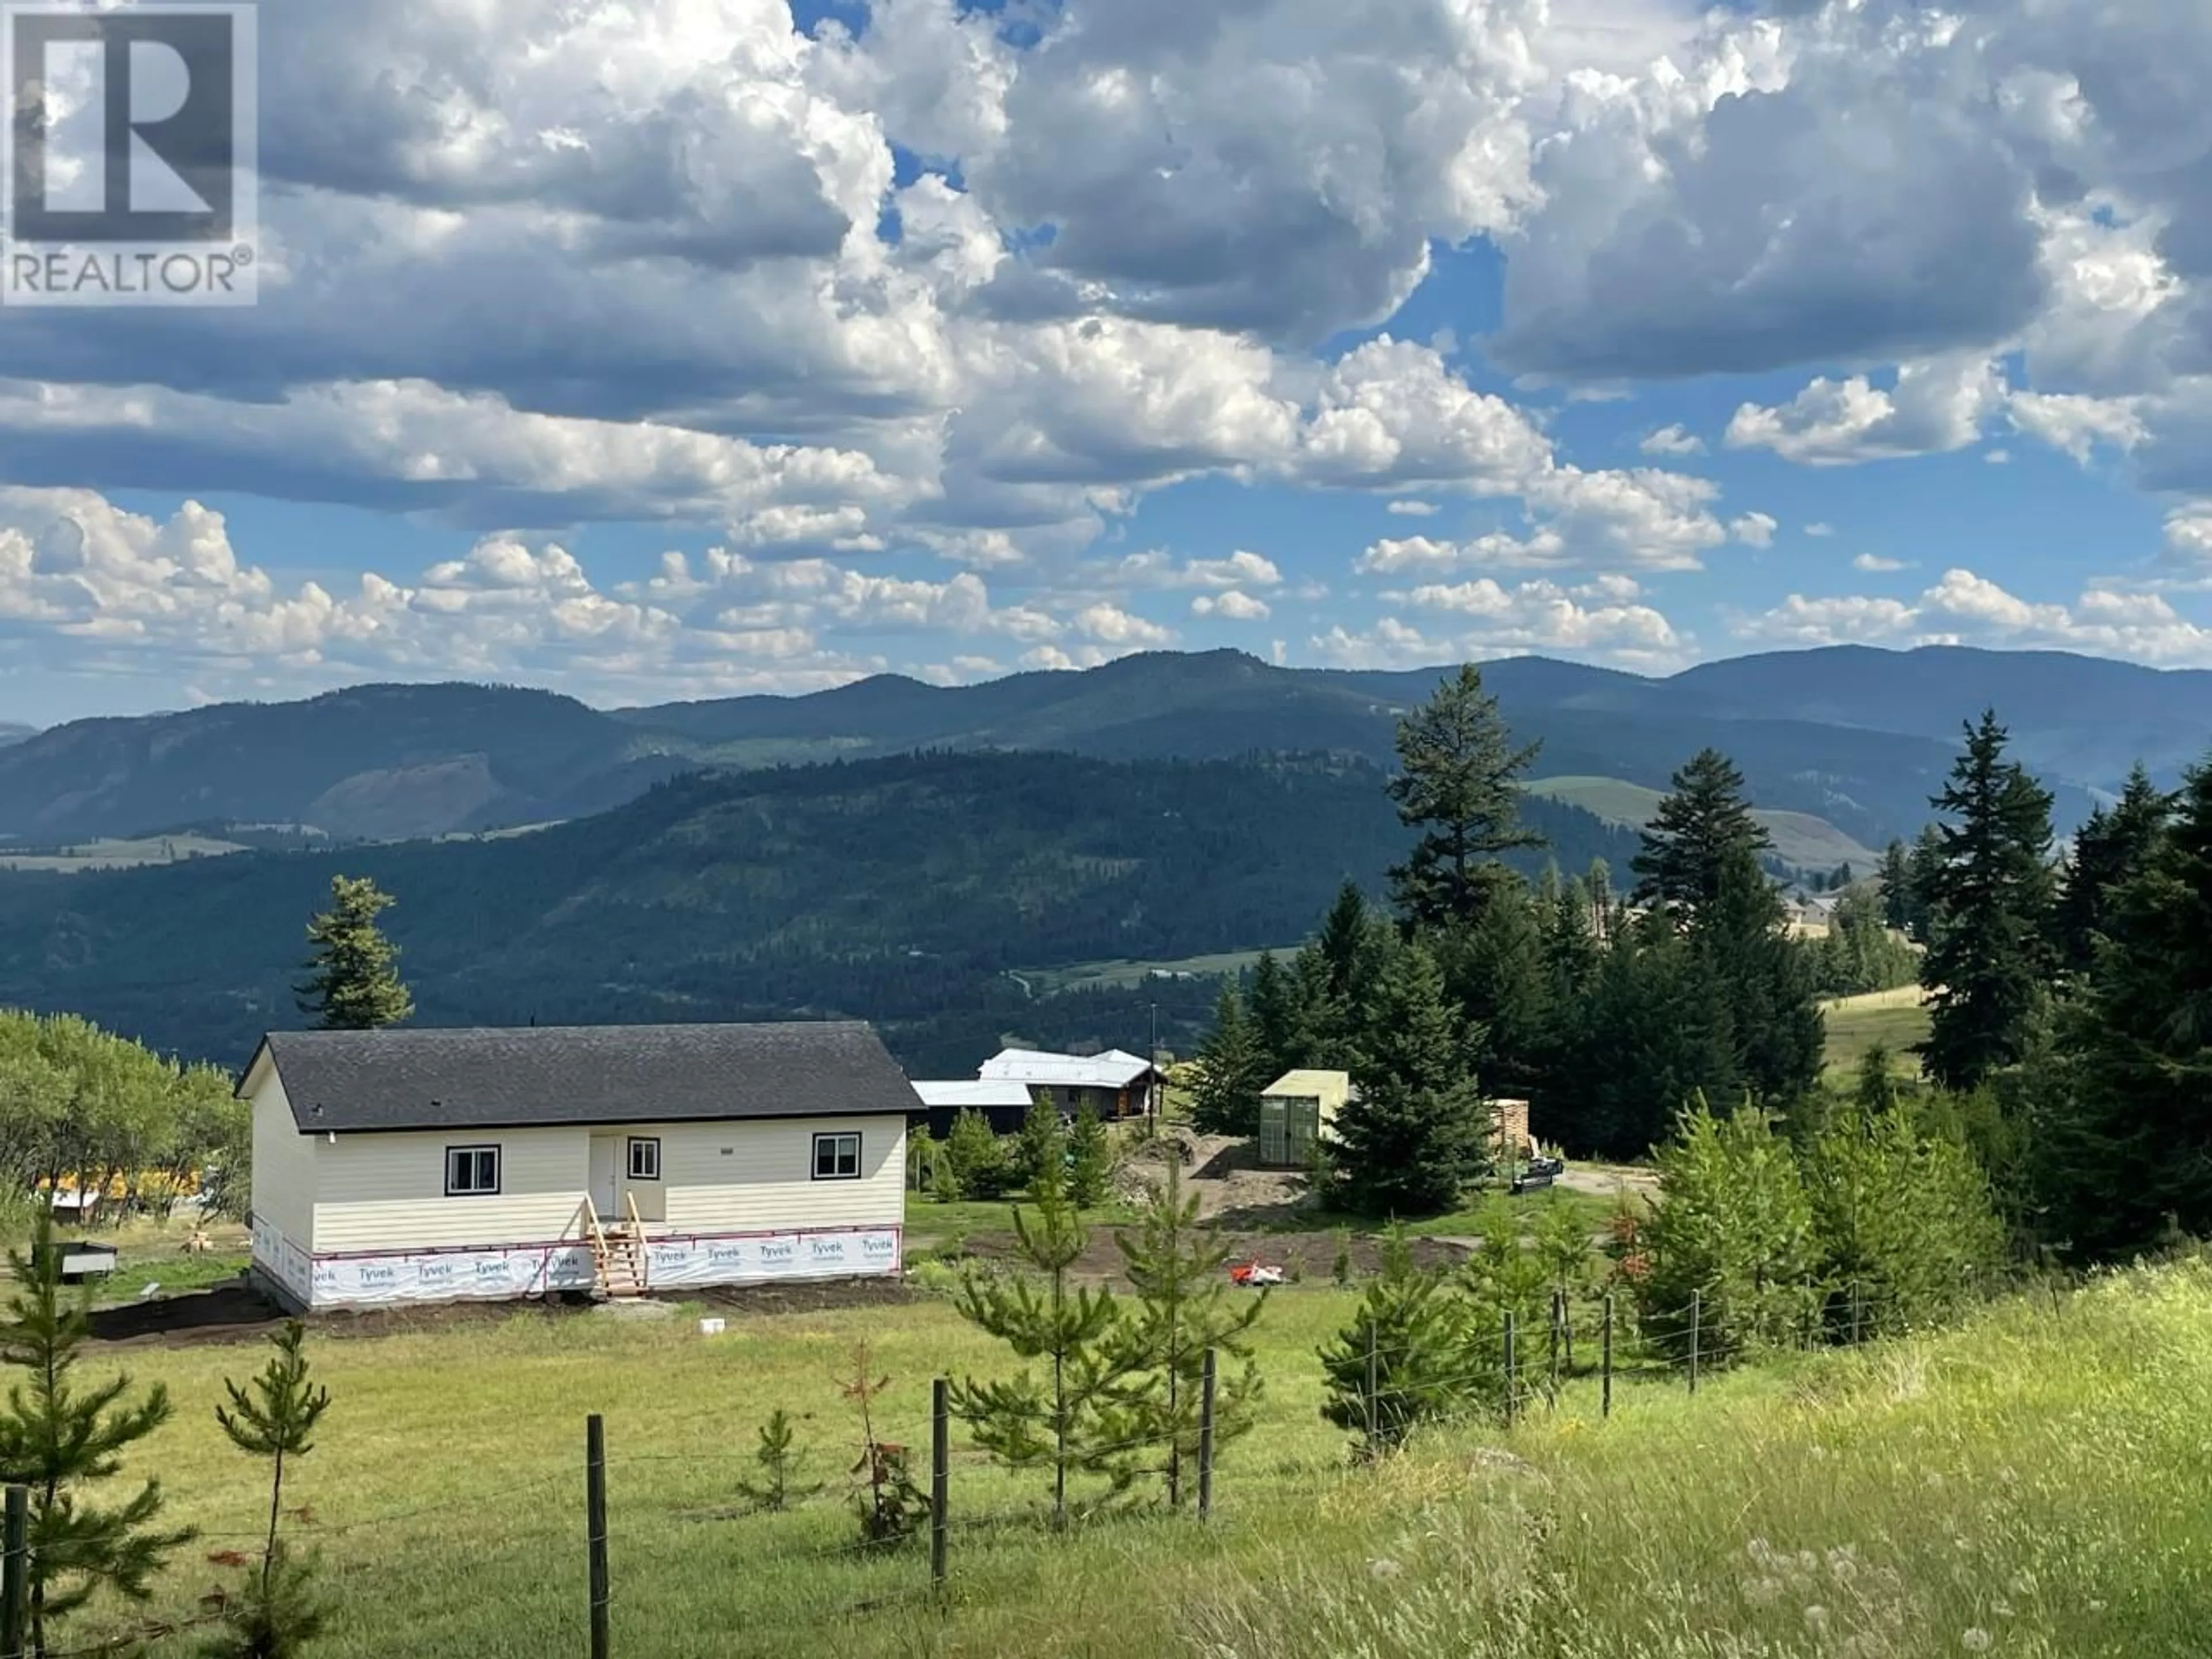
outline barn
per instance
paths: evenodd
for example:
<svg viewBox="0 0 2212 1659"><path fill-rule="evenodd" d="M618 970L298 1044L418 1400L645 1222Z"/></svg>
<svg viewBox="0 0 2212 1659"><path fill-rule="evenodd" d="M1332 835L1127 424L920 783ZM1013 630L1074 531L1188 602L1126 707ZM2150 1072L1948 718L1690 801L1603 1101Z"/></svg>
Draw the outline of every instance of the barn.
<svg viewBox="0 0 2212 1659"><path fill-rule="evenodd" d="M915 1093L870 1027L855 1022L769 1024L319 1031L264 1036L236 1088L253 1109L252 1259L255 1278L287 1305L310 1310L586 1291L621 1296L672 1287L899 1273L901 1267L906 1126Z"/></svg>

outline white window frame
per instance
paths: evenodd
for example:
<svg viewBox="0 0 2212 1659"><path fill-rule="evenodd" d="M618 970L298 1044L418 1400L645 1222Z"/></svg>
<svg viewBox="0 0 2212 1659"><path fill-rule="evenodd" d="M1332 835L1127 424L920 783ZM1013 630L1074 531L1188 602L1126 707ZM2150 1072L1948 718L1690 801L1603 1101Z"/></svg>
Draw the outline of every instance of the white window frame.
<svg viewBox="0 0 2212 1659"><path fill-rule="evenodd" d="M861 1179L861 1134L858 1132L817 1132L811 1140L811 1178L817 1181L843 1181ZM851 1144L851 1170L847 1173L838 1167L844 1162L842 1143ZM825 1142L831 1144L830 1171L824 1174L823 1155Z"/></svg>
<svg viewBox="0 0 2212 1659"><path fill-rule="evenodd" d="M501 1190L502 1165L501 1147L496 1144L448 1145L445 1149L445 1190L447 1197L471 1197L499 1196ZM459 1169L458 1159L469 1159L467 1185L457 1180ZM489 1185L478 1184L477 1179L483 1172L482 1160L489 1158Z"/></svg>
<svg viewBox="0 0 2212 1659"><path fill-rule="evenodd" d="M661 1180L662 1159L661 1140L656 1137L633 1137L627 1138L626 1154L627 1179L631 1182L658 1182ZM641 1170L640 1153L649 1149L649 1170Z"/></svg>

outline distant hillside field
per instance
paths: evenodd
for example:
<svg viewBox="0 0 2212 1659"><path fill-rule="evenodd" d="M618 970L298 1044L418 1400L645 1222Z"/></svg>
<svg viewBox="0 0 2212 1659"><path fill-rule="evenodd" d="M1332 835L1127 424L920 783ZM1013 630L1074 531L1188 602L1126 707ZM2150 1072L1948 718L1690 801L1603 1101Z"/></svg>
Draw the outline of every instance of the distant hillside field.
<svg viewBox="0 0 2212 1659"><path fill-rule="evenodd" d="M1822 1005L1826 1032L1826 1069L1830 1078L1844 1081L1856 1072L1867 1052L1878 1044L1888 1051L1893 1070L1902 1075L1917 1075L1919 1063L1911 1050L1927 1037L1930 1024L1924 989L1916 985L1827 1001Z"/></svg>
<svg viewBox="0 0 2212 1659"><path fill-rule="evenodd" d="M1773 839L1775 856L1793 867L1807 872L1826 872L1849 863L1856 874L1871 873L1881 863L1881 855L1826 821L1807 813L1761 808L1753 814ZM1608 777L1568 776L1532 780L1525 786L1528 792L1583 808L1605 822L1638 830L1651 822L1665 794L1662 790Z"/></svg>
<svg viewBox="0 0 2212 1659"><path fill-rule="evenodd" d="M70 873L127 869L193 859L221 856L245 850L245 843L186 834L131 840L102 840L36 853L14 853L0 842L0 870Z"/></svg>

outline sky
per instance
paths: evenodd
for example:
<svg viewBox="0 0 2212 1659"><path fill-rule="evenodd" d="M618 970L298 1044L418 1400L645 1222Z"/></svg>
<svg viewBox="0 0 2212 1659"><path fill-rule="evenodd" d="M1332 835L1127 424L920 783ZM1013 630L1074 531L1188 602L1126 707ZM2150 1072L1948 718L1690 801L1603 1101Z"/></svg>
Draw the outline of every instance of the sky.
<svg viewBox="0 0 2212 1659"><path fill-rule="evenodd" d="M948 684L1155 649L1237 648L1289 665L1403 667L1534 652L1661 674L1713 657L1848 641L2061 647L2163 665L2212 665L2212 37L2204 0L1961 0L1939 11L1882 0L1763 0L1702 11L1664 0L270 0L260 21L261 301L250 310L0 310L0 720L39 724L380 681L462 678L546 685L603 705L823 688L886 670Z"/></svg>

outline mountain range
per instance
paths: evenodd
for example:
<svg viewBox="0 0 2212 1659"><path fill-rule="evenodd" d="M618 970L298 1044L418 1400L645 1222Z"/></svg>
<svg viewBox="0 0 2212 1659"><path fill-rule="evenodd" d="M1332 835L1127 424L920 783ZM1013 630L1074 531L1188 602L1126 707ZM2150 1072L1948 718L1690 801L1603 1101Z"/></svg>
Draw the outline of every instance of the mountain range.
<svg viewBox="0 0 2212 1659"><path fill-rule="evenodd" d="M927 749L1054 750L1121 760L1232 758L1257 752L1326 752L1388 763L1397 717L1428 696L1445 671L1364 672L1277 667L1237 652L1137 654L1087 672L1025 673L970 686L943 687L887 674L812 696L745 697L603 711L544 690L460 684L362 685L297 702L221 704L178 714L73 721L0 746L0 837L40 846L241 824L303 824L342 840L381 840L513 828L605 811L683 772L876 757ZM2062 828L2077 820L2140 759L2167 780L2212 744L2212 672L2165 672L2062 653L1840 647L1725 659L1660 678L1530 657L1487 664L1484 675L1519 736L1542 741L1537 775L1664 787L1674 767L1708 744L1735 758L1762 807L1815 817L1868 847L1914 832L1952 759L1961 723L1992 706L2011 726L2016 750L2057 790Z"/></svg>

